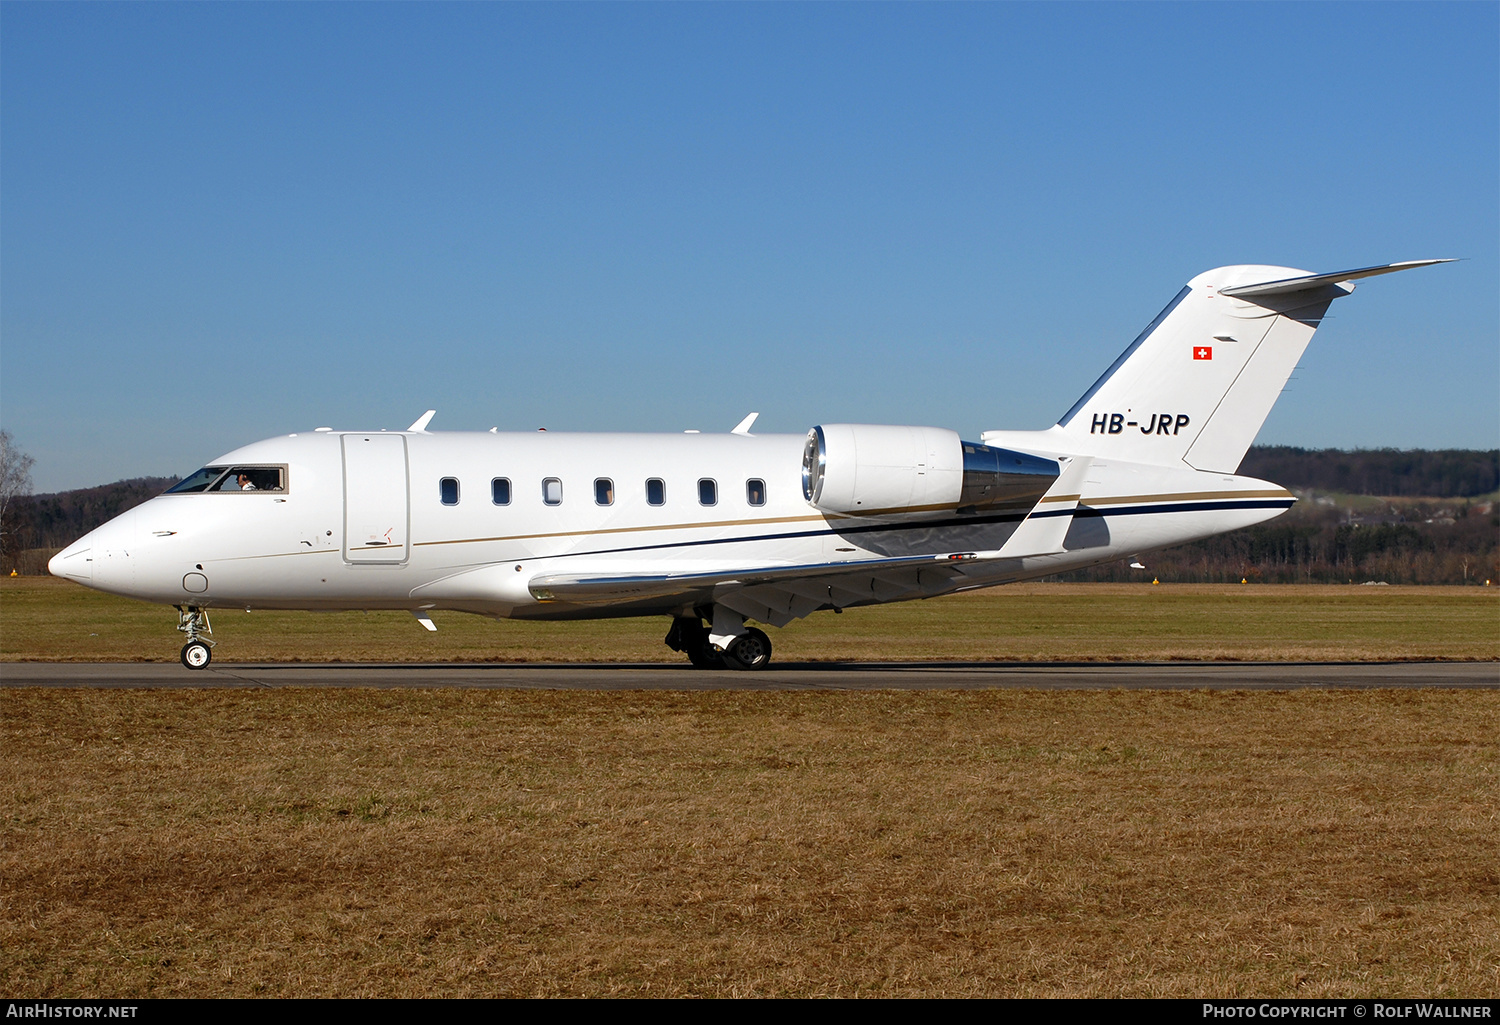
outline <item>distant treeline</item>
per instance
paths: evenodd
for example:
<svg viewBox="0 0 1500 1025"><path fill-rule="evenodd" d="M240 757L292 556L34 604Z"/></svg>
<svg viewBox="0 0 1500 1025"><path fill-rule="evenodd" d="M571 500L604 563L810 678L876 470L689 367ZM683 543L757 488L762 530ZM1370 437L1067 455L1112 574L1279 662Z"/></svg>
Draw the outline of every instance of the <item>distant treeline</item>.
<svg viewBox="0 0 1500 1025"><path fill-rule="evenodd" d="M1069 574L1061 579L1106 581L1159 580L1180 582L1361 583L1367 580L1419 584L1500 583L1500 520L1493 501L1472 501L1500 490L1500 450L1312 450L1283 446L1251 447L1237 472L1280 484L1299 493L1300 501L1291 511L1266 523L1141 557L1146 570L1130 570L1128 559ZM1348 496L1336 502L1327 495L1377 496L1384 501Z"/></svg>
<svg viewBox="0 0 1500 1025"><path fill-rule="evenodd" d="M1500 489L1500 450L1312 450L1283 446L1251 447L1238 471L1242 475L1272 481L1288 488L1339 492L1371 496L1457 498L1485 495Z"/></svg>
<svg viewBox="0 0 1500 1025"><path fill-rule="evenodd" d="M1500 579L1500 522L1494 502L1471 500L1500 490L1500 450L1314 450L1279 446L1251 448L1238 472L1268 480L1302 493L1302 499L1292 511L1267 523L1143 557L1147 570L1131 570L1125 560L1066 575L1074 580L1128 580L1310 582L1384 580L1393 583L1460 583ZM86 489L17 498L5 509L3 553L8 565L27 573L45 572L46 557L114 516L162 492L178 478L139 478ZM1382 497L1387 500L1340 499L1338 504L1319 492Z"/></svg>
<svg viewBox="0 0 1500 1025"><path fill-rule="evenodd" d="M6 558L26 549L60 549L106 521L162 492L181 478L146 477L119 481L115 483L66 492L18 497L6 508L3 539Z"/></svg>
<svg viewBox="0 0 1500 1025"><path fill-rule="evenodd" d="M1362 583L1369 580L1394 584L1472 584L1490 580L1500 584L1500 521L1494 501L1472 502L1466 500L1398 502L1358 509L1325 504L1307 493L1288 513L1265 523L1141 557L1145 570L1130 569L1128 559L1061 576L1064 580L1196 582L1309 583Z"/></svg>

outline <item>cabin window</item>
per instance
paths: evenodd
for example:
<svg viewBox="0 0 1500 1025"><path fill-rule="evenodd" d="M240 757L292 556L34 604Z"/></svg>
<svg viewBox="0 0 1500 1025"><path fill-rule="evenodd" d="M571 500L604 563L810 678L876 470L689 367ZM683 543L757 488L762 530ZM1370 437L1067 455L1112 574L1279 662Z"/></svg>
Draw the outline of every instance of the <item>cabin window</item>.
<svg viewBox="0 0 1500 1025"><path fill-rule="evenodd" d="M766 502L766 486L763 479L749 479L746 483L746 498L749 505L755 507L765 506Z"/></svg>
<svg viewBox="0 0 1500 1025"><path fill-rule="evenodd" d="M594 481L595 499L597 505L604 506L611 506L614 501L614 490L613 481L608 478L599 478Z"/></svg>
<svg viewBox="0 0 1500 1025"><path fill-rule="evenodd" d="M646 494L648 504L652 506L662 506L665 502L665 485L663 479L653 478L646 481Z"/></svg>
<svg viewBox="0 0 1500 1025"><path fill-rule="evenodd" d="M699 479L698 484L698 491L700 504L706 506L712 506L717 504L717 484L713 479Z"/></svg>
<svg viewBox="0 0 1500 1025"><path fill-rule="evenodd" d="M457 478L451 477L445 477L440 480L440 500L443 505L452 506L457 505L459 501L459 482Z"/></svg>
<svg viewBox="0 0 1500 1025"><path fill-rule="evenodd" d="M549 506L556 506L562 503L562 484L559 478L548 477L542 483L543 502Z"/></svg>
<svg viewBox="0 0 1500 1025"><path fill-rule="evenodd" d="M509 505L511 501L511 481L507 478L493 478L492 483L492 502L496 505Z"/></svg>

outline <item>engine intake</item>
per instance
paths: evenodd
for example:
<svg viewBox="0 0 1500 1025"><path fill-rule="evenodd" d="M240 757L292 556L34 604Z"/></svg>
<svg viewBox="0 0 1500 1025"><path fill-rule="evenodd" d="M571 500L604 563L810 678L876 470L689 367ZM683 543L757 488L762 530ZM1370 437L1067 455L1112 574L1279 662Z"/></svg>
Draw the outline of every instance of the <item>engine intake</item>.
<svg viewBox="0 0 1500 1025"><path fill-rule="evenodd" d="M953 430L925 427L842 424L817 425L809 433L803 456L803 495L812 505L825 512L872 516L881 515L968 512L999 509L1031 509L1060 474L1060 466L1053 460L961 440Z"/></svg>

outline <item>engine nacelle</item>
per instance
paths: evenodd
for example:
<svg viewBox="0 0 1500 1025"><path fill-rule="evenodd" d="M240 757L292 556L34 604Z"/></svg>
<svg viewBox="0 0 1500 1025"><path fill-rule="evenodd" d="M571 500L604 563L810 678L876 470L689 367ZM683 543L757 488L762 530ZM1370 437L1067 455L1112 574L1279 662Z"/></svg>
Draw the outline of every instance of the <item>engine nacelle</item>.
<svg viewBox="0 0 1500 1025"><path fill-rule="evenodd" d="M1032 508L1061 473L1056 461L961 440L955 432L939 428L907 426L832 424L816 426L809 432L803 460L804 497L821 511L861 515L884 515L962 512L997 509Z"/></svg>

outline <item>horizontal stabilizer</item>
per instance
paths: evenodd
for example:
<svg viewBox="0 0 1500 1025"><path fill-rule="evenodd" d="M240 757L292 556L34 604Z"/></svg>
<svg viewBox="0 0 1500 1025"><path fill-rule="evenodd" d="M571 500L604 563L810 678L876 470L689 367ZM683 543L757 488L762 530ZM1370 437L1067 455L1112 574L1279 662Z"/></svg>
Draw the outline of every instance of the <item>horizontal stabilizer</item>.
<svg viewBox="0 0 1500 1025"><path fill-rule="evenodd" d="M1307 275L1260 283L1241 285L1220 289L1220 294L1232 297L1264 296L1299 292L1353 280L1454 261L1450 259L1431 259L1427 260L1408 261L1325 274Z"/></svg>
<svg viewBox="0 0 1500 1025"><path fill-rule="evenodd" d="M1082 486L1093 461L1092 457L1075 457L1070 460L1052 486L998 552L998 557L1005 558L1051 554L1063 552L1063 544L1081 497Z"/></svg>

